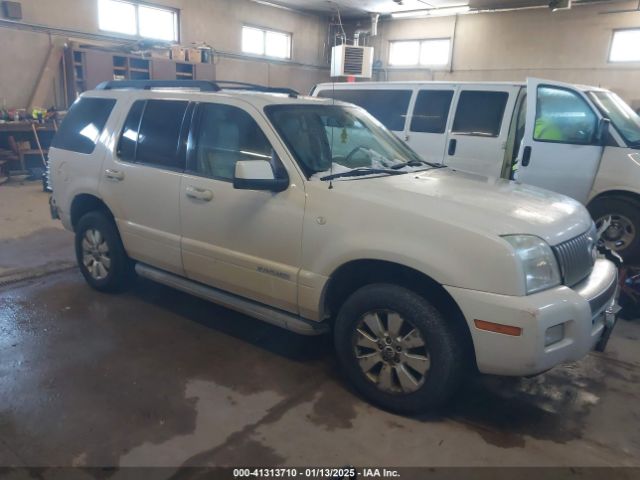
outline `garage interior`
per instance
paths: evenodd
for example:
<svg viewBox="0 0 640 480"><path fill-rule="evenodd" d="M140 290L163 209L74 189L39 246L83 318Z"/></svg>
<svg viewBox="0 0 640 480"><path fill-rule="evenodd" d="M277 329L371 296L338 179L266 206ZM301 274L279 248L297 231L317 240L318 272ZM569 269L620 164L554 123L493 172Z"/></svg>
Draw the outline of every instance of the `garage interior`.
<svg viewBox="0 0 640 480"><path fill-rule="evenodd" d="M408 417L383 411L360 398L340 375L330 338L300 336L141 278L130 291L119 295L101 294L86 285L76 265L73 235L49 216L49 193L42 190L48 150L65 112L80 94L110 80L199 80L240 82L292 89L305 95L322 82L382 81L525 82L529 77L607 88L640 112L640 2L610 0L334 0L19 0L0 4L0 276L0 478L19 478L32 467L39 468L37 478L63 478L55 467L171 467L159 472L172 478L177 467L305 466L452 467L640 467L640 329L638 284L629 283L626 314L618 321L607 350L532 378L477 377L464 386L464 393L437 412ZM331 48L342 43L373 47L371 78L331 77ZM436 67L410 57L411 42L444 41ZM635 265L627 265L624 272L631 278Z"/></svg>

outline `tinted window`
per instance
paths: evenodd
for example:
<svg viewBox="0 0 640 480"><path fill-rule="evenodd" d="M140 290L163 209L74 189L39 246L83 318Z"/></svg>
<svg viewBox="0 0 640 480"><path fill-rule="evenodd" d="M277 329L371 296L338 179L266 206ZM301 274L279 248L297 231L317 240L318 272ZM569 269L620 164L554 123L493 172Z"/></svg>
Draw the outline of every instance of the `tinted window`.
<svg viewBox="0 0 640 480"><path fill-rule="evenodd" d="M179 139L188 103L184 101L148 100L146 104L139 130L136 158L136 162L154 165L165 168L174 169L184 169L184 161L179 153Z"/></svg>
<svg viewBox="0 0 640 480"><path fill-rule="evenodd" d="M444 133L446 129L447 121L453 94L453 90L443 90L439 91L433 90L428 91L420 91L417 97L412 119L411 124L411 131L415 132L430 133Z"/></svg>
<svg viewBox="0 0 640 480"><path fill-rule="evenodd" d="M72 105L52 143L52 147L71 151L84 154L88 154L92 153L102 132L116 101L112 99L90 98L81 98Z"/></svg>
<svg viewBox="0 0 640 480"><path fill-rule="evenodd" d="M407 162L420 162L420 158L403 142L359 108L337 105L315 104L317 105L272 105L264 108L272 123L307 176L318 180L327 175L361 167L378 169L385 168L404 168Z"/></svg>
<svg viewBox="0 0 640 480"><path fill-rule="evenodd" d="M503 92L471 91L463 91L460 95L453 127L453 132L474 135L496 137L499 135L503 117L509 93Z"/></svg>
<svg viewBox="0 0 640 480"><path fill-rule="evenodd" d="M232 106L217 104L202 104L198 113L199 120L195 136L195 153L190 162L189 170L193 172L204 176L228 180L232 180L235 173L235 165L238 160L266 160L271 162L277 175L282 175L282 167L274 154L271 144L253 118L243 110Z"/></svg>
<svg viewBox="0 0 640 480"><path fill-rule="evenodd" d="M365 109L389 129L395 131L400 131L404 130L405 121L410 100L412 93L410 90L350 90L322 90L317 96L325 98L330 98L355 104Z"/></svg>
<svg viewBox="0 0 640 480"><path fill-rule="evenodd" d="M125 122L118 146L118 156L122 159L128 161L135 161L136 148L138 137L138 131L140 124L140 122L146 101L140 100L133 104Z"/></svg>
<svg viewBox="0 0 640 480"><path fill-rule="evenodd" d="M596 134L598 119L584 99L574 92L559 88L540 86L538 90L534 139L539 141L574 144L591 144Z"/></svg>

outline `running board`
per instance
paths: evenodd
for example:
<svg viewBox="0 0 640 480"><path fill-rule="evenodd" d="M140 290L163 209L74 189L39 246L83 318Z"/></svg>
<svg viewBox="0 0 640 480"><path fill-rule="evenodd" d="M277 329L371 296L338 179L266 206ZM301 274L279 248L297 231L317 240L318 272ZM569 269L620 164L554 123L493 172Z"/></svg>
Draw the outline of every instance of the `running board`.
<svg viewBox="0 0 640 480"><path fill-rule="evenodd" d="M328 324L310 321L284 311L272 308L251 300L244 299L238 296L155 268L138 262L135 266L135 271L140 276L212 302L222 306L239 312L268 323L302 335L310 336L323 334L329 331Z"/></svg>

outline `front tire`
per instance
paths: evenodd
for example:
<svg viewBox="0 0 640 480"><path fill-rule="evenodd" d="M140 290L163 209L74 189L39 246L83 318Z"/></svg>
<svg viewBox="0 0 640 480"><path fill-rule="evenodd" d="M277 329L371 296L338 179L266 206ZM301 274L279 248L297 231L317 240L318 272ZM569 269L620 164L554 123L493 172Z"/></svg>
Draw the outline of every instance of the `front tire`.
<svg viewBox="0 0 640 480"><path fill-rule="evenodd" d="M128 286L133 274L133 266L125 251L115 224L111 218L99 211L93 211L82 216L77 225L75 237L75 248L77 261L82 274L89 285L98 291L109 292L122 291Z"/></svg>
<svg viewBox="0 0 640 480"><path fill-rule="evenodd" d="M617 196L605 196L594 200L589 206L589 210L598 228L609 218L611 218L611 225L602 235L601 239L607 248L617 252L628 263L634 263L640 261L640 203L630 198Z"/></svg>
<svg viewBox="0 0 640 480"><path fill-rule="evenodd" d="M334 330L334 339L337 356L346 375L358 391L369 401L386 409L403 413L415 413L425 411L441 405L452 396L460 384L466 367L463 343L452 326L434 306L421 296L405 288L389 284L372 284L359 289L348 298L339 311Z"/></svg>

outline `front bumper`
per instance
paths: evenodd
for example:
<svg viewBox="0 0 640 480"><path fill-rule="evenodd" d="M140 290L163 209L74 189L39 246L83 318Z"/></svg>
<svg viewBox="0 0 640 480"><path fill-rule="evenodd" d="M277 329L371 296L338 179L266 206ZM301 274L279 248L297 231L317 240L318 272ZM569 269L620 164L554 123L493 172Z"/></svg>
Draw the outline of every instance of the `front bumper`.
<svg viewBox="0 0 640 480"><path fill-rule="evenodd" d="M483 373L501 375L524 376L540 373L560 364L581 359L600 342L602 348L615 323L618 277L616 266L608 260L598 259L589 277L573 288L562 286L528 296L516 297L462 289L455 287L445 287L460 307L468 323L474 344L478 369ZM475 319L522 328L521 336L512 336L478 329L475 325ZM545 347L546 329L564 323L564 339Z"/></svg>

